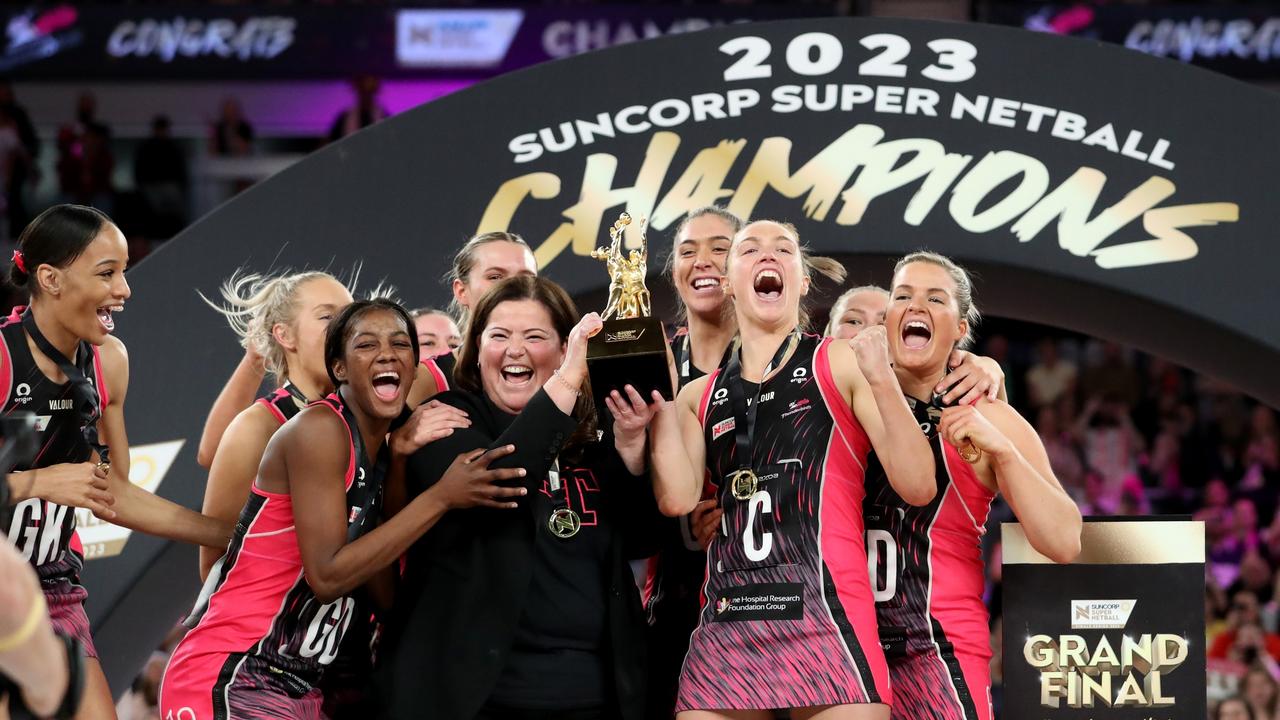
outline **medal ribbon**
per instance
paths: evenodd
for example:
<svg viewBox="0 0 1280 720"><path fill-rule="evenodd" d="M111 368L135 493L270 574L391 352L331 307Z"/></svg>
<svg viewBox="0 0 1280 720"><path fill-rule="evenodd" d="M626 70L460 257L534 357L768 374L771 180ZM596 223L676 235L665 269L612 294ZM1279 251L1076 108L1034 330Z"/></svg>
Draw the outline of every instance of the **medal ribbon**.
<svg viewBox="0 0 1280 720"><path fill-rule="evenodd" d="M794 329L788 337L779 347L764 371L752 402L748 405L741 376L741 349L731 355L725 367L726 383L735 420L735 457L739 470L752 470L752 446L754 437L755 419L764 382L798 343L801 334Z"/></svg>

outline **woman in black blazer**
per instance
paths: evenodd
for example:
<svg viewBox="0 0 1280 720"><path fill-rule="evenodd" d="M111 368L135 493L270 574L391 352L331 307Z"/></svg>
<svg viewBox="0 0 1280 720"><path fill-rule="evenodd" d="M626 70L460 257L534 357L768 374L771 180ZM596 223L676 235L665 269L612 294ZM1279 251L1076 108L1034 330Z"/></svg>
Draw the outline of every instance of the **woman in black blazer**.
<svg viewBox="0 0 1280 720"><path fill-rule="evenodd" d="M451 511L410 552L378 661L385 717L475 720L632 720L641 716L644 678L644 616L627 561L652 553L653 524L659 517L645 466L646 427L655 407L633 392L611 398L612 433L598 433L586 380L586 340L603 324L594 312L578 321L573 303L559 286L545 278L516 277L496 285L475 307L455 373L456 389L434 399L465 412L471 424L425 445L406 459L406 484L410 497L435 483L460 452L514 445L514 453L494 460L491 467L523 467L525 495L501 507Z"/></svg>

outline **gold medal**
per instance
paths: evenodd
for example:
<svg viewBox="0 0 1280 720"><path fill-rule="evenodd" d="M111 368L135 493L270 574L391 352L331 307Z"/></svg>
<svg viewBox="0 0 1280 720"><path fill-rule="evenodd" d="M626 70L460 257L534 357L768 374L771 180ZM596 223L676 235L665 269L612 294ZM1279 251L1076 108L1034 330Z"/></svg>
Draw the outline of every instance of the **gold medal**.
<svg viewBox="0 0 1280 720"><path fill-rule="evenodd" d="M755 473L750 469L740 469L733 474L730 479L730 489L732 494L737 500L744 501L748 500L756 493L758 486L758 479Z"/></svg>
<svg viewBox="0 0 1280 720"><path fill-rule="evenodd" d="M96 463L96 469L100 471L104 474L109 475L111 466L109 462L104 461Z"/></svg>
<svg viewBox="0 0 1280 720"><path fill-rule="evenodd" d="M982 451L974 445L971 441L965 440L956 448L958 453L962 459L968 463L973 464L982 458Z"/></svg>
<svg viewBox="0 0 1280 720"><path fill-rule="evenodd" d="M552 534L562 539L567 539L576 535L582 526L579 516L573 511L567 508L558 508L552 512L548 520L548 528Z"/></svg>

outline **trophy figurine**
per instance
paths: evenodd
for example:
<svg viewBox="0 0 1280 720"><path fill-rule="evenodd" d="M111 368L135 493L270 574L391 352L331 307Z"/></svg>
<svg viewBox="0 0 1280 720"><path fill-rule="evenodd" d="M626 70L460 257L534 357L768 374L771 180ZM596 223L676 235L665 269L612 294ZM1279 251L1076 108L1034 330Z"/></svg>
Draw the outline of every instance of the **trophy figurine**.
<svg viewBox="0 0 1280 720"><path fill-rule="evenodd" d="M640 248L623 252L623 233L633 220L625 211L609 231L611 243L607 248L598 248L591 253L592 258L604 261L610 276L609 299L601 315L605 323L601 331L589 340L587 358L589 374L598 415L604 419L608 414L604 399L611 390L622 392L625 385L631 384L647 402L651 400L653 390L659 390L665 399L673 398L673 389L667 362L665 335L660 322L651 316L651 295L645 284L647 269L647 240L645 236L645 224L642 219Z"/></svg>

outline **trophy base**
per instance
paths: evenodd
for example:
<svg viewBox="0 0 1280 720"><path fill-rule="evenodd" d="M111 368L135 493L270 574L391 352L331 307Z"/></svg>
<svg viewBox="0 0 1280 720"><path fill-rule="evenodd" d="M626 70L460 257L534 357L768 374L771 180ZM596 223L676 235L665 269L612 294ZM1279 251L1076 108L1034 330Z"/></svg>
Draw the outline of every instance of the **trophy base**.
<svg viewBox="0 0 1280 720"><path fill-rule="evenodd" d="M666 339L660 320L651 317L605 320L602 330L588 341L587 363L596 410L602 427L608 427L612 417L603 399L613 390L623 391L625 385L631 384L647 402L651 400L653 390L658 390L664 399L671 400L674 395L667 357Z"/></svg>

